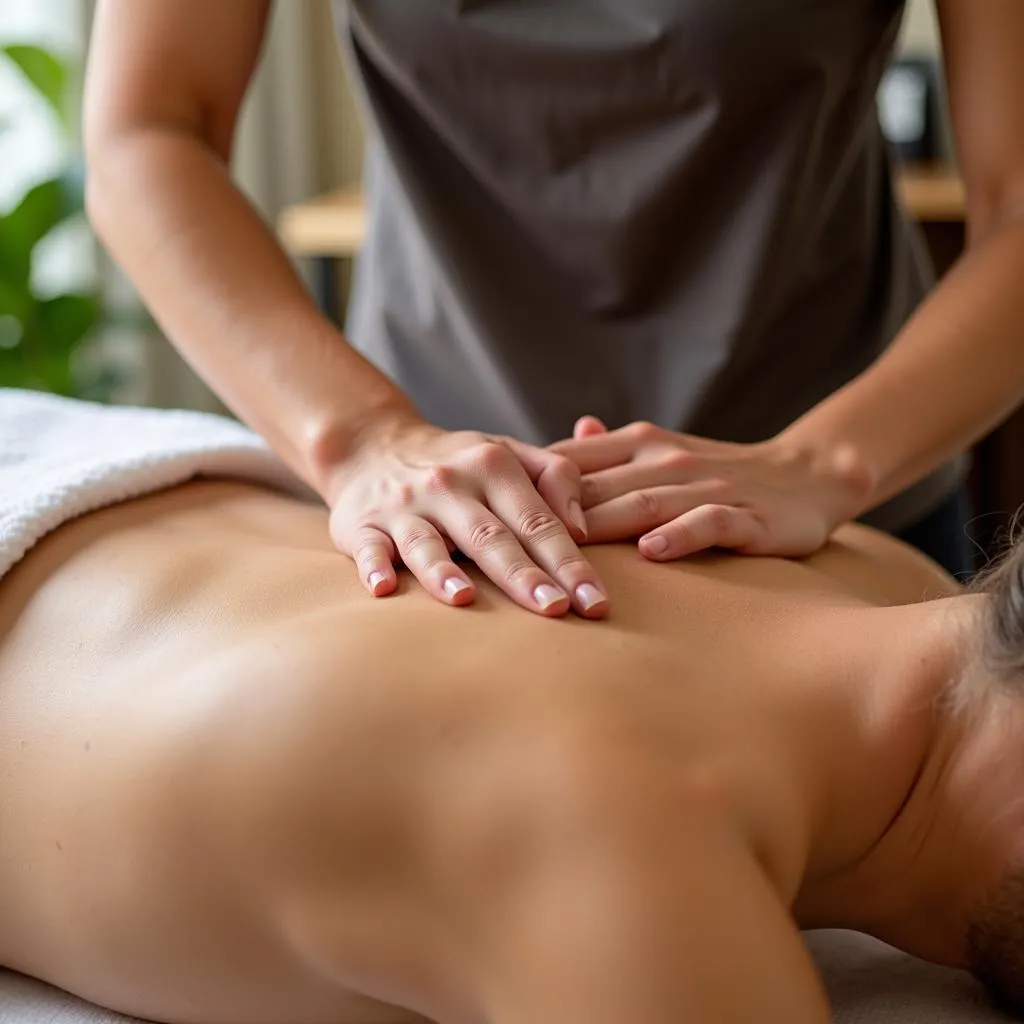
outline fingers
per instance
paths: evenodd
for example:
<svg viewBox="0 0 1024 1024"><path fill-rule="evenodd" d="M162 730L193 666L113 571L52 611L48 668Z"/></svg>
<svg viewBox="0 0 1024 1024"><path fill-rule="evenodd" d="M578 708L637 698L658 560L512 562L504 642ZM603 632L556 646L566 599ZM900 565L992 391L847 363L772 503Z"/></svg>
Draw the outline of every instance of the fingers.
<svg viewBox="0 0 1024 1024"><path fill-rule="evenodd" d="M429 522L409 515L391 525L391 535L373 526L364 526L357 531L352 547L352 553L360 578L369 592L376 597L388 596L397 589L397 578L394 567L395 558L399 556L407 567L433 596L449 604L460 606L470 603L476 593L472 582L454 563L447 543Z"/></svg>
<svg viewBox="0 0 1024 1024"><path fill-rule="evenodd" d="M571 460L546 450L509 439L505 443L513 455L517 458L536 490L550 508L562 521L575 539L582 542L587 539L587 524L582 505L580 492L581 486L580 472Z"/></svg>
<svg viewBox="0 0 1024 1024"><path fill-rule="evenodd" d="M477 565L496 585L523 607L546 616L564 615L572 608L588 618L600 618L607 612L608 600L603 585L571 537L565 520L578 522L575 531L582 536L586 522L579 501L580 472L568 460L541 449L484 438L478 440L442 434L414 438L403 458L392 459L385 467L360 465L331 513L331 531L336 545L353 556L365 586L375 597L393 593L397 586L395 562L400 560L433 597L454 605L470 604L475 594L472 581L453 559L454 548Z"/></svg>
<svg viewBox="0 0 1024 1024"><path fill-rule="evenodd" d="M720 481L700 481L693 484L670 486L657 486L636 490L591 508L588 512L588 537L592 544L634 538L667 524L686 513L705 504L722 504L723 488Z"/></svg>
<svg viewBox="0 0 1024 1024"><path fill-rule="evenodd" d="M517 539L517 544L536 565L547 572L552 580L571 598L574 609L587 618L602 618L608 611L607 593L598 575L569 535L563 524L524 479L522 486L516 486L513 477L495 483L486 494L489 506L498 519L508 526Z"/></svg>
<svg viewBox="0 0 1024 1024"><path fill-rule="evenodd" d="M564 616L571 608L570 596L551 577L534 563L506 524L484 506L477 503L475 508L456 511L455 506L448 510L447 528L460 549L475 562L479 569L513 600L526 609L550 617Z"/></svg>
<svg viewBox="0 0 1024 1024"><path fill-rule="evenodd" d="M582 482L581 494L584 510L636 491L655 487L687 484L701 477L707 477L707 462L686 449L673 449L648 462L632 462L588 475Z"/></svg>
<svg viewBox="0 0 1024 1024"><path fill-rule="evenodd" d="M361 580L366 588L373 596L380 597L393 593L397 586L397 580L394 568L395 549L390 536L371 526L365 526L357 531L351 546L351 553Z"/></svg>
<svg viewBox="0 0 1024 1024"><path fill-rule="evenodd" d="M638 548L644 556L656 561L669 561L712 548L725 548L742 552L755 546L763 535L763 526L749 509L726 505L707 504L693 509L641 538Z"/></svg>
<svg viewBox="0 0 1024 1024"><path fill-rule="evenodd" d="M577 440L596 435L609 432L607 426L599 418L588 415L582 417L577 420L574 427L573 436Z"/></svg>
<svg viewBox="0 0 1024 1024"><path fill-rule="evenodd" d="M628 463L642 446L664 440L668 432L648 423L635 423L614 431L558 442L550 446L548 450L569 458L584 475Z"/></svg>
<svg viewBox="0 0 1024 1024"><path fill-rule="evenodd" d="M454 562L446 542L434 525L420 517L412 515L397 516L389 525L391 534L403 563L431 595L449 604L461 606L471 603L475 595L474 585L465 573Z"/></svg>

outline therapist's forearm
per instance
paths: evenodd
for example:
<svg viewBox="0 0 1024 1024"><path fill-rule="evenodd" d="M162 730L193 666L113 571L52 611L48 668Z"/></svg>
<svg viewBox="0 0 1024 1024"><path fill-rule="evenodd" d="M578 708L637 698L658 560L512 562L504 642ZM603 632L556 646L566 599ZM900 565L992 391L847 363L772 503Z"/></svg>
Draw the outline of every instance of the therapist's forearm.
<svg viewBox="0 0 1024 1024"><path fill-rule="evenodd" d="M850 519L885 501L979 439L1011 413L1024 397L1024 218L1008 219L968 252L937 287L885 353L868 370L804 415L775 440L827 456L840 451L866 471L871 487L847 510Z"/></svg>
<svg viewBox="0 0 1024 1024"><path fill-rule="evenodd" d="M344 456L363 428L383 410L413 410L398 388L346 343L339 331L315 307L275 239L233 183L219 158L194 136L171 129L141 129L109 142L90 155L88 202L90 216L102 239L136 284L147 306L178 349L230 408L271 443L292 468L323 494L334 462Z"/></svg>

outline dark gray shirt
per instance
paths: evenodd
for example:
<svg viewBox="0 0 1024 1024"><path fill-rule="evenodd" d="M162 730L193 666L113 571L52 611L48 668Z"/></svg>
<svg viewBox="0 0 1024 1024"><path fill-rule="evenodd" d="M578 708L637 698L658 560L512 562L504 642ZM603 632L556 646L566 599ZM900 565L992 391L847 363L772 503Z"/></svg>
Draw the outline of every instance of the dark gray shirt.
<svg viewBox="0 0 1024 1024"><path fill-rule="evenodd" d="M350 0L337 3L338 22L371 123L368 167L369 233L358 265L348 328L352 341L409 393L423 414L438 425L506 433L541 444L565 437L580 414L593 413L614 427L639 419L719 439L751 442L769 437L866 367L892 339L931 283L919 238L894 201L889 161L876 116L875 93L898 30L903 0ZM950 464L875 514L875 522L895 529L929 510L958 482L962 467Z"/></svg>

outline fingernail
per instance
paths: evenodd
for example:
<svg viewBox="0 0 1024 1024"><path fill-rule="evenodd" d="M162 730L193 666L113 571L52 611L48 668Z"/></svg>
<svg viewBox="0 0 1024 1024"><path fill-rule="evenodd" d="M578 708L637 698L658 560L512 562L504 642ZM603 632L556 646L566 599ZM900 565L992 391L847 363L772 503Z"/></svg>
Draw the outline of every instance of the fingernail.
<svg viewBox="0 0 1024 1024"><path fill-rule="evenodd" d="M552 605L566 597L565 593L559 589L549 584L542 584L535 589L533 593L534 599L541 609L545 610Z"/></svg>
<svg viewBox="0 0 1024 1024"><path fill-rule="evenodd" d="M587 522L581 506L579 502L572 500L569 505L569 511L570 519L580 532L585 536L587 532Z"/></svg>
<svg viewBox="0 0 1024 1024"><path fill-rule="evenodd" d="M606 602L607 598L605 594L597 587L590 583L586 583L579 586L575 592L577 600L583 610L589 610L599 604Z"/></svg>
<svg viewBox="0 0 1024 1024"><path fill-rule="evenodd" d="M470 589L470 584L459 578L451 577L445 580L443 587L445 594L449 599L453 599L462 592Z"/></svg>
<svg viewBox="0 0 1024 1024"><path fill-rule="evenodd" d="M663 555L668 551L669 543L665 537L660 535L654 535L642 539L641 543L645 551L654 555Z"/></svg>
<svg viewBox="0 0 1024 1024"><path fill-rule="evenodd" d="M376 595L378 587L385 582L387 578L385 573L378 571L374 571L370 576L368 581L371 591Z"/></svg>

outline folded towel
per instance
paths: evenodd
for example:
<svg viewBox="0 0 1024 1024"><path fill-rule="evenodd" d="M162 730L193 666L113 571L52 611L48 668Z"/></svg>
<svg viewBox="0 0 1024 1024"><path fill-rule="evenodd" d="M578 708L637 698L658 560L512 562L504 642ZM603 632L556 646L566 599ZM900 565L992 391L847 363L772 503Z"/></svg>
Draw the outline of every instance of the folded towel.
<svg viewBox="0 0 1024 1024"><path fill-rule="evenodd" d="M192 412L103 406L28 391L0 388L0 578L42 538L64 523L84 513L179 484L199 476L238 479L267 485L308 498L315 497L286 467L255 433L224 417Z"/></svg>

